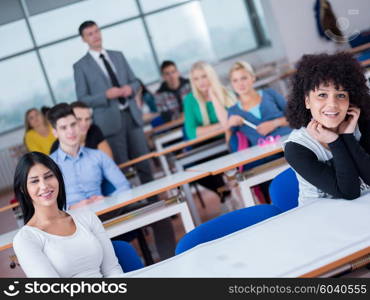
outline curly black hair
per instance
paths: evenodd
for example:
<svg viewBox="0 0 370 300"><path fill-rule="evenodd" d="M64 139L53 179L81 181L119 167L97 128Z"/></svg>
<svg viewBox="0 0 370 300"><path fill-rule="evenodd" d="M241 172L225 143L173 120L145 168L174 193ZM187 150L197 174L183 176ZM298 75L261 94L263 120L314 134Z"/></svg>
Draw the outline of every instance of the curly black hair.
<svg viewBox="0 0 370 300"><path fill-rule="evenodd" d="M305 107L305 99L308 95L310 91L316 90L320 84L327 84L332 83L337 89L341 87L349 93L349 99L350 103L361 109L360 119L370 119L370 96L363 69L359 62L349 53L342 52L330 55L328 54L304 55L299 61L297 67L297 71L292 80L292 87L288 99L286 114L287 119L291 127L298 129L308 124L312 118L310 110Z"/></svg>

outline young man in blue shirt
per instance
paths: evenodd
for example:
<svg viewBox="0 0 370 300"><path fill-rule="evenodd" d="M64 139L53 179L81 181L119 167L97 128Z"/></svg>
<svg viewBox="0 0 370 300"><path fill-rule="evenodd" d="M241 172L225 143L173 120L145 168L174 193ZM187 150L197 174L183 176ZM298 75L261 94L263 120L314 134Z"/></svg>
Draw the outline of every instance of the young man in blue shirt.
<svg viewBox="0 0 370 300"><path fill-rule="evenodd" d="M67 201L67 208L72 209L77 208L97 201L103 198L102 191L102 184L104 179L108 181L114 186L115 190L114 194L121 193L130 189L130 184L113 160L100 150L80 146L80 140L81 134L77 119L74 114L71 106L66 103L59 103L48 111L48 118L53 128L53 132L59 141L59 146L57 150L51 154L51 158L57 163L61 170L65 181ZM161 258L165 259L174 255L175 239L174 233L170 218L166 218L151 225L154 232L156 245ZM115 211L117 216L128 211L122 210Z"/></svg>
<svg viewBox="0 0 370 300"><path fill-rule="evenodd" d="M87 148L80 145L81 132L76 118L71 107L67 103L62 103L57 105L50 110L48 115L52 126L54 135L58 138L60 143L59 147L51 156L61 169L64 176L66 186L67 202L67 207L71 209L83 206L87 204L92 203L103 198L101 187L104 179L108 180L115 188L115 193L119 193L130 189L130 184L112 159L100 150Z"/></svg>

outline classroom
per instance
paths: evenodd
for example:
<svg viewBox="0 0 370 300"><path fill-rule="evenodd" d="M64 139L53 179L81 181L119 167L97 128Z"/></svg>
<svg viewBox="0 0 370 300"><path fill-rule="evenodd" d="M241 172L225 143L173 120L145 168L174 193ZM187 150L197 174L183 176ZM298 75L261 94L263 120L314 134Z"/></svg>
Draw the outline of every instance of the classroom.
<svg viewBox="0 0 370 300"><path fill-rule="evenodd" d="M0 99L0 278L262 278L370 278L370 13L370 2L361 0L95 0L0 0L0 79L3 92Z"/></svg>

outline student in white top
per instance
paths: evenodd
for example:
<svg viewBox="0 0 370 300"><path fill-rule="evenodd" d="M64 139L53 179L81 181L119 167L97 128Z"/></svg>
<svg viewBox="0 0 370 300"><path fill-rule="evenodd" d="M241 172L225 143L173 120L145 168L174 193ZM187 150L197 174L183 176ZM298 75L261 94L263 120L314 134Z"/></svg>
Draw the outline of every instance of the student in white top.
<svg viewBox="0 0 370 300"><path fill-rule="evenodd" d="M27 277L63 277L67 278L78 277L120 277L123 273L114 252L112 244L106 234L103 226L95 214L86 210L77 210L65 212L66 202L65 188L62 174L56 163L50 157L38 152L29 152L22 157L17 166L14 179L14 189L16 197L20 203L23 212L25 224L16 235L13 242L13 246L19 262Z"/></svg>

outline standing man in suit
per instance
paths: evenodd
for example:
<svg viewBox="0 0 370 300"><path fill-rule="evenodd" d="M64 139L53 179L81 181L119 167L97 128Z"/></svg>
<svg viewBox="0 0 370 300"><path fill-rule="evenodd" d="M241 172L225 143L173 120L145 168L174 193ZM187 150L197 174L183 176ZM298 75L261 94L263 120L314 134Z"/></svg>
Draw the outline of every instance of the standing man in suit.
<svg viewBox="0 0 370 300"><path fill-rule="evenodd" d="M140 85L123 54L118 51L105 50L102 45L102 38L100 30L94 21L86 21L81 24L79 28L79 33L83 40L89 47L88 53L73 65L77 98L92 107L94 121L101 129L112 149L114 158L118 165L129 160L148 153L148 148L142 127L143 125L142 114L136 103L134 97ZM146 160L136 165L141 182L144 183L153 179L149 162Z"/></svg>
<svg viewBox="0 0 370 300"><path fill-rule="evenodd" d="M121 52L103 49L100 29L94 21L84 21L79 28L79 33L83 40L89 47L88 53L73 65L77 99L89 105L93 110L94 122L99 126L112 149L115 162L119 164L140 156L149 152L142 126L143 126L142 114L136 103L134 97L140 86L139 82L135 76L124 56ZM152 224L157 248L162 259L172 256L174 252L175 238L171 220L167 218ZM147 159L135 165L141 182L145 183L153 180L150 164Z"/></svg>

